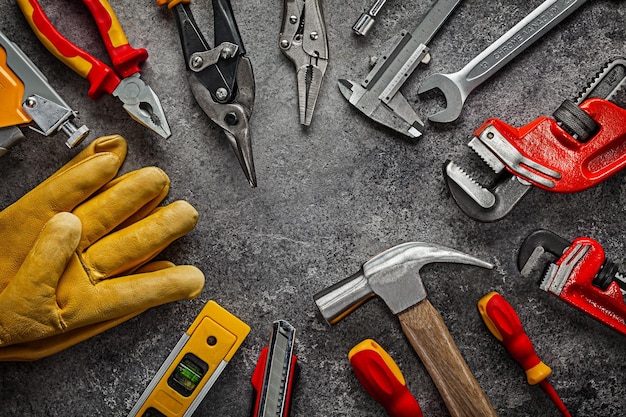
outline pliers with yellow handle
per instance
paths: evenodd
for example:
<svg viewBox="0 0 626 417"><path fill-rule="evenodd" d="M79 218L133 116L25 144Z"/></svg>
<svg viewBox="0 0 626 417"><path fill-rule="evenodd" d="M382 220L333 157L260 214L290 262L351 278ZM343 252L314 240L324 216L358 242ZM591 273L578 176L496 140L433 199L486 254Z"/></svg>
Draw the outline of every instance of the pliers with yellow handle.
<svg viewBox="0 0 626 417"><path fill-rule="evenodd" d="M94 18L111 60L114 69L77 46L64 37L51 22L37 0L17 0L17 3L36 35L49 51L70 68L90 82L89 97L94 100L107 93L121 100L124 108L134 120L165 138L170 136L171 132L162 107L155 92L141 80L139 65L148 58L148 53L144 48L136 49L131 47L117 18L107 0L82 0Z"/></svg>

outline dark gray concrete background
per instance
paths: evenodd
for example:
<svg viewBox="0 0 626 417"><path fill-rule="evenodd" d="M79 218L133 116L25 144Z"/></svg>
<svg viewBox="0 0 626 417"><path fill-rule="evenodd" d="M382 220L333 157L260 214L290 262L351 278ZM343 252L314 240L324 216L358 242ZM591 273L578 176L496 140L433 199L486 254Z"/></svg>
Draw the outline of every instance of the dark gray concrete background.
<svg viewBox="0 0 626 417"><path fill-rule="evenodd" d="M284 318L297 327L297 354L301 367L293 398L292 416L385 416L384 410L361 388L348 363L347 352L365 337L377 340L396 360L427 417L448 415L437 390L401 330L398 321L380 300L372 300L331 329L321 320L312 299L314 293L356 271L365 260L388 247L407 241L428 241L459 249L494 263L496 270L438 264L424 268L422 275L432 302L441 313L461 351L488 397L502 416L556 416L560 414L540 388L527 385L522 370L486 330L475 304L488 291L498 290L516 308L541 358L554 370L550 379L574 416L620 416L626 408L624 337L539 289L536 280L521 277L514 262L521 240L535 228L548 228L569 239L588 234L602 243L608 256L619 263L626 257L623 234L626 199L626 177L621 173L589 191L563 196L534 189L506 219L492 224L475 223L458 209L444 185L440 165L450 157L464 166L479 167L478 157L466 146L474 129L488 117L498 117L517 127L554 111L563 99L573 97L608 59L625 53L624 2L615 0L590 1L469 96L461 118L452 124L428 125L425 136L413 144L365 119L344 100L337 87L339 77L361 82L369 70L370 57L382 53L385 42L403 29L412 30L433 3L390 0L367 38L355 38L350 26L371 0L325 1L324 6L331 58L310 128L299 126L295 72L291 62L281 55L277 43L282 11L282 1L233 0L233 7L256 77L256 98L251 127L259 187L251 190L221 130L208 119L194 100L187 83L176 26L171 13L149 1L110 0L133 46L147 48L151 56L143 67L143 77L161 99L174 135L165 141L132 121L114 97L104 97L94 103L86 95L88 83L59 63L37 40L13 1L0 3L0 29L25 51L91 129L90 139L119 132L129 140L129 153L122 172L153 164L168 172L173 184L167 202L185 198L201 213L197 229L168 248L161 256L180 264L194 264L206 274L206 286L198 299L156 307L113 329L58 354L33 363L0 363L0 416L125 416L176 342L206 302L212 298L251 326L251 333L201 405L195 415L247 416L254 396L249 379L274 320ZM493 2L466 0L458 8L431 43L432 63L419 67L401 91L424 117L443 103L437 95L417 96L418 83L430 72L455 72L534 8L541 0ZM0 160L0 207L6 207L46 178L78 151L68 151L61 136L49 140L26 130L27 139ZM68 37L103 58L105 52L85 7L76 1L41 1L52 19ZM212 43L212 13L209 0L196 0L192 10Z"/></svg>

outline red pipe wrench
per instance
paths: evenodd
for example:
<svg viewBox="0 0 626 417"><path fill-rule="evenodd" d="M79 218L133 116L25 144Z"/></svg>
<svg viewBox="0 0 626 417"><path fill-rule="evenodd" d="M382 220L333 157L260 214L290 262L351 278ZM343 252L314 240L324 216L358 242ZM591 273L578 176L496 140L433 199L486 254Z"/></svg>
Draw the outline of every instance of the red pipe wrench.
<svg viewBox="0 0 626 417"><path fill-rule="evenodd" d="M548 252L560 258L554 263L550 263L543 279L540 284L541 289L554 295L626 336L626 305L624 299L626 292L626 279L615 263L605 258L605 253L601 245L595 240L589 237L579 237L570 242L547 230L539 230L530 234L523 243L518 254L518 267L523 276L528 276L542 254Z"/></svg>
<svg viewBox="0 0 626 417"><path fill-rule="evenodd" d="M616 97L626 82L626 59L620 58L609 63L575 102L567 100L555 111L552 118L543 116L520 128L513 127L496 118L487 119L474 133L474 137L468 144L499 176L491 187L482 187L452 161L444 163L444 177L454 199L463 211L476 220L488 222L498 220L508 214L533 186L549 191L564 193L578 192L592 187L614 175L626 166L626 110L610 101Z"/></svg>

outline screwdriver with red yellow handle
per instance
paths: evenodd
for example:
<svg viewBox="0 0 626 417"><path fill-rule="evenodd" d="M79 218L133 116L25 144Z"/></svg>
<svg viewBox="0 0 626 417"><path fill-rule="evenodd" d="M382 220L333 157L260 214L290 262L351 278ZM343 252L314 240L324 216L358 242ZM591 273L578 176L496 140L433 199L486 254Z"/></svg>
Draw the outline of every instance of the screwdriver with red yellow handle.
<svg viewBox="0 0 626 417"><path fill-rule="evenodd" d="M502 343L514 360L520 364L526 373L527 381L530 385L540 385L565 417L572 417L566 407L550 383L547 379L552 372L551 368L540 360L530 339L525 332L522 324L517 314L511 305L498 292L491 292L479 300L478 309L486 325L492 334Z"/></svg>
<svg viewBox="0 0 626 417"><path fill-rule="evenodd" d="M398 366L387 352L377 343L371 339L366 339L351 349L348 356L354 372L364 388L370 395L383 406L390 417L424 417L417 401L407 388L405 380Z"/></svg>

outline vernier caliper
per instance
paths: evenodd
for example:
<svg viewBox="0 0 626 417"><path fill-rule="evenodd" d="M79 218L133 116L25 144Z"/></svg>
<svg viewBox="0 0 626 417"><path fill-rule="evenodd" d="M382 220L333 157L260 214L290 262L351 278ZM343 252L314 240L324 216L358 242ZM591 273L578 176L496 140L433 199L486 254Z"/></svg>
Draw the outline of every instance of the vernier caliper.
<svg viewBox="0 0 626 417"><path fill-rule="evenodd" d="M420 62L428 63L430 59L428 43L446 20L461 0L437 0L416 29L411 33L403 31L398 35L391 49L380 58L365 79L360 85L345 79L339 79L339 88L346 99L369 118L398 132L411 138L417 138L421 136L424 129L424 123L413 109L399 90Z"/></svg>

